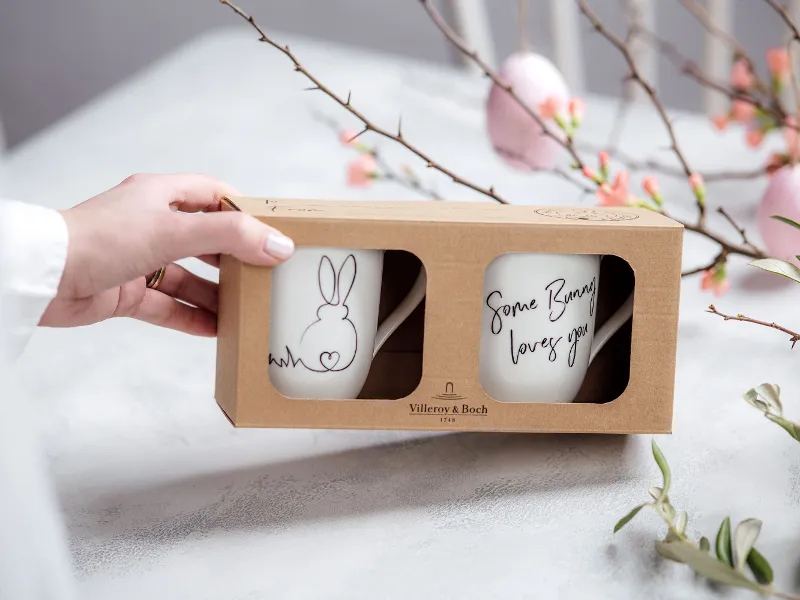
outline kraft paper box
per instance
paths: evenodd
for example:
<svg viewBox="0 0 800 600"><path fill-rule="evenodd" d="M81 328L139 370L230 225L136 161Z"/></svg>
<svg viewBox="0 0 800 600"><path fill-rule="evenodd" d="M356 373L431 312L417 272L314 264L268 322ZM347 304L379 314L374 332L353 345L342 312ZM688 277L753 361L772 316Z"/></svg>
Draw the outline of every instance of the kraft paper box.
<svg viewBox="0 0 800 600"><path fill-rule="evenodd" d="M612 208L507 206L490 203L414 201L382 202L238 198L225 199L225 210L245 211L294 239L298 253L278 269L249 266L227 256L221 260L216 401L235 427L605 433L671 433L672 424L683 226L648 209L621 207ZM537 277L553 278L548 266L561 259L549 255L601 256L598 276L554 288L536 297L512 298L509 290ZM372 357L375 326L398 308L423 272L424 297ZM575 357L586 366L591 334L622 312L632 293L632 313L595 355L583 377L573 377ZM484 388L505 390L505 377L534 377L531 401L494 398ZM553 319L554 307L577 317L555 334L535 335L518 324L528 319ZM344 362L367 373L351 397L329 398L341 377ZM301 395L280 392L275 388L293 379L320 393ZM518 269L500 257L533 257L541 267ZM365 250L385 250L374 269L366 259L342 258L347 252L362 258ZM335 349L323 344L350 336L359 343ZM300 256L321 248L341 251L340 255ZM371 330L355 339L361 320L372 323ZM363 290L368 282L376 296L370 304ZM311 359L304 354L303 345L313 345Z"/></svg>

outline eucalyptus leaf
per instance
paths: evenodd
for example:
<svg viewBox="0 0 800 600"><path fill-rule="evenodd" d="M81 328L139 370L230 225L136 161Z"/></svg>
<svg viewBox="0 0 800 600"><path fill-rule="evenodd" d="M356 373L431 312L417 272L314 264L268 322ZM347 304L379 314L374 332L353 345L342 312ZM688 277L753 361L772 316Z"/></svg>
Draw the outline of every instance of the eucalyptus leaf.
<svg viewBox="0 0 800 600"><path fill-rule="evenodd" d="M705 537L703 536L699 542L699 546L700 550L707 553L710 549L710 544L709 540Z"/></svg>
<svg viewBox="0 0 800 600"><path fill-rule="evenodd" d="M796 282L800 282L800 269L792 263L778 259L770 258L760 259L751 261L749 264L758 268L786 277L795 281Z"/></svg>
<svg viewBox="0 0 800 600"><path fill-rule="evenodd" d="M768 585L772 583L774 579L774 573L769 563L764 556L759 553L755 548L752 548L748 554L747 563L751 571L758 582L763 585Z"/></svg>
<svg viewBox="0 0 800 600"><path fill-rule="evenodd" d="M742 571L746 563L748 554L754 545L761 531L762 523L760 520L751 518L740 522L736 527L732 535L732 553L733 565L735 569Z"/></svg>
<svg viewBox="0 0 800 600"><path fill-rule="evenodd" d="M677 516L674 527L679 534L683 534L685 532L688 522L688 514L684 511L680 511Z"/></svg>
<svg viewBox="0 0 800 600"><path fill-rule="evenodd" d="M663 506L664 512L670 522L674 520L676 516L676 512L674 508L669 503L665 503L661 506Z"/></svg>
<svg viewBox="0 0 800 600"><path fill-rule="evenodd" d="M782 417L767 414L766 417L770 420L774 422L779 425L787 431L795 440L800 441L800 425L794 423Z"/></svg>
<svg viewBox="0 0 800 600"><path fill-rule="evenodd" d="M731 541L730 520L727 516L722 522L718 531L716 539L715 547L717 558L722 562L732 567L731 550Z"/></svg>
<svg viewBox="0 0 800 600"><path fill-rule="evenodd" d="M689 543L682 541L674 541L670 542L656 542L657 552L665 558L688 565L698 574L712 581L722 584L743 588L762 593L766 591L763 587L750 580L743 574L735 570Z"/></svg>
<svg viewBox="0 0 800 600"><path fill-rule="evenodd" d="M614 533L618 532L621 529L637 515L638 513L646 504L641 504L633 509L626 515L618 521L614 528Z"/></svg>
<svg viewBox="0 0 800 600"><path fill-rule="evenodd" d="M668 464L661 450L654 439L651 443L654 458L662 473L663 479L663 484L661 500L665 499L668 493L671 481L671 472Z"/></svg>
<svg viewBox="0 0 800 600"><path fill-rule="evenodd" d="M789 218L775 215L774 215L770 218L772 218L779 221L796 228L800 229L800 223L797 222Z"/></svg>

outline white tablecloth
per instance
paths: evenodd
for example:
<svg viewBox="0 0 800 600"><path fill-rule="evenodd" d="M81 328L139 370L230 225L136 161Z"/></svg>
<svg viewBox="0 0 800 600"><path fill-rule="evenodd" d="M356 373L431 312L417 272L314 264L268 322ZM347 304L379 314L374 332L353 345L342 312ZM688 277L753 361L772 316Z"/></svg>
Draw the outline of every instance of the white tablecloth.
<svg viewBox="0 0 800 600"><path fill-rule="evenodd" d="M82 329L38 331L19 367L25 395L43 435L62 503L84 598L254 599L259 598L716 598L682 566L657 560L652 543L664 531L656 516L645 511L619 535L612 536L613 523L660 481L647 436L510 435L233 429L213 401L215 343L121 320ZM0 171L0 193L59 208L75 204L138 172L202 171L227 180L247 194L320 198L415 198L411 192L387 183L361 191L346 187L345 166L353 157L312 114L313 109L352 125L347 115L317 92L301 92L306 83L281 54L258 44L248 30L234 29L205 37L158 62L14 151ZM764 381L782 384L789 414L800 418L797 360L780 333L744 324L726 323L703 310L715 298L700 292L696 277L683 283L674 434L657 437L674 471L673 502L690 513L690 529L712 537L723 517L765 519L759 548L772 561L780 588L797 589L800 528L800 447L740 399L745 390ZM559 178L514 173L488 148L482 110L487 81L395 58L281 36L316 74L380 123L392 127L402 112L404 135L455 170L523 204L594 203ZM731 268L733 292L717 302L721 310L742 312L800 328L799 289L737 261ZM702 117L677 115L677 129L690 160L700 169L756 165L768 152L747 152L738 133L719 136ZM634 155L667 157L664 130L650 109L634 110L628 122L623 147ZM712 185L709 196L751 227L755 200L766 183L761 181ZM615 106L592 97L581 139L602 144L610 130ZM691 197L683 183L663 180L664 194L681 215L691 215ZM686 233L685 266L697 266L714 255L712 245ZM482 199L423 168L424 177L449 199ZM419 167L418 161L388 142L379 142L386 156Z"/></svg>

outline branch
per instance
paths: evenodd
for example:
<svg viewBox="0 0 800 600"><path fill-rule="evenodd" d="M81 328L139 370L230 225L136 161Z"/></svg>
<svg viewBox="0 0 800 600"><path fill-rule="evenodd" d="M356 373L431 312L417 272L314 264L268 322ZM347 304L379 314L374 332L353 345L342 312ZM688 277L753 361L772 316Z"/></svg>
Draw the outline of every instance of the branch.
<svg viewBox="0 0 800 600"><path fill-rule="evenodd" d="M253 17L228 0L218 0L223 4L228 6L238 15L248 22L260 35L259 41L266 43L280 51L292 61L295 71L299 72L311 81L318 89L360 120L364 128L363 132L371 131L383 137L393 140L407 149L424 161L427 167L434 169L449 177L452 181L489 197L502 204L509 204L506 200L496 193L493 187L486 188L468 181L446 168L440 165L427 155L400 136L392 133L375 125L350 103L350 93L346 100L337 95L314 76L304 67L286 45L281 45L271 39L255 21Z"/></svg>
<svg viewBox="0 0 800 600"><path fill-rule="evenodd" d="M726 321L732 320L734 321L747 322L774 329L790 336L790 340L793 349L798 340L800 342L800 333L795 332L779 325L774 322L771 323L755 319L739 314L734 316L724 314L718 311L714 305L710 305L706 312L720 316Z"/></svg>
<svg viewBox="0 0 800 600"><path fill-rule="evenodd" d="M628 46L604 26L585 0L577 0L581 12L589 19L595 30L611 43L622 55L628 66L630 79L634 81L646 92L665 126L671 141L671 149L680 163L687 178L691 177L694 173L679 147L672 123L660 99L651 84L642 77ZM698 222L698 227L704 227L706 211L704 203L698 200L697 205L699 213Z"/></svg>
<svg viewBox="0 0 800 600"><path fill-rule="evenodd" d="M581 158L575 149L573 142L569 139L565 140L551 131L540 116L514 92L512 86L503 81L498 73L482 60L476 50L471 50L452 28L447 24L429 0L421 0L423 6L436 26L448 40L452 44L463 54L472 60L494 84L506 92L528 116L532 118L542 130L542 134L554 140L568 152L579 169L585 166Z"/></svg>
<svg viewBox="0 0 800 600"><path fill-rule="evenodd" d="M722 207L718 207L717 212L723 216L740 235L742 240L743 244L757 250L756 246L751 243L747 237L745 229L738 224L726 210Z"/></svg>
<svg viewBox="0 0 800 600"><path fill-rule="evenodd" d="M768 5L772 7L775 12L779 15L787 26L791 31L794 39L800 41L800 32L789 15L786 9L775 0L764 0Z"/></svg>

